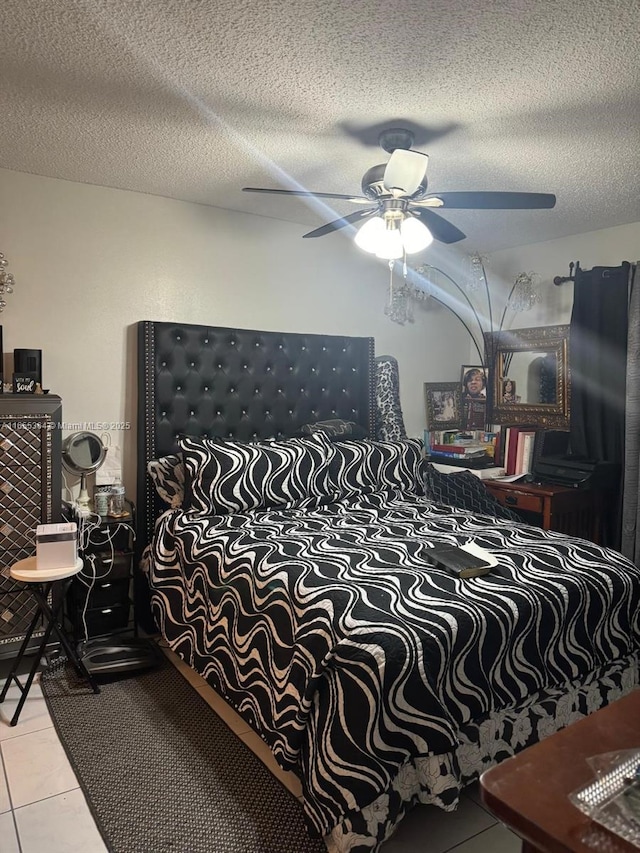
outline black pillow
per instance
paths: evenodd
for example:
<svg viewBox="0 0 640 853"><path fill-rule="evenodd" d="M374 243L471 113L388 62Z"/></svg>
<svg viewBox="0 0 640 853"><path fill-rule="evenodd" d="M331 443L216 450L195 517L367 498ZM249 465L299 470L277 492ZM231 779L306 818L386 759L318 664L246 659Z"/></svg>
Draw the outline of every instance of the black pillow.
<svg viewBox="0 0 640 853"><path fill-rule="evenodd" d="M440 472L431 464L427 463L424 469L424 490L425 496L439 504L449 505L475 513L489 515L499 518L522 522L522 518L507 508L502 506L499 502L487 489L483 482L470 471L462 471L450 474L444 474Z"/></svg>

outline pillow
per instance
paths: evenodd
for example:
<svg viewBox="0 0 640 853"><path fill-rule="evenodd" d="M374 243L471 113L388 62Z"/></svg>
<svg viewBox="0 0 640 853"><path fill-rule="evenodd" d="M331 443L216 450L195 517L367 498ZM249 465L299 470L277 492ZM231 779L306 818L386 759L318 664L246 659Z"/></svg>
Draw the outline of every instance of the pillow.
<svg viewBox="0 0 640 853"><path fill-rule="evenodd" d="M329 487L332 491L332 499L336 500L376 491L386 488L394 488L415 493L418 468L422 454L422 441L418 439L404 439L395 441L351 440L332 442L334 454L329 463Z"/></svg>
<svg viewBox="0 0 640 853"><path fill-rule="evenodd" d="M406 434L399 394L399 372L397 360L393 357L388 355L375 357L376 382L375 386L376 408L376 439L381 440L395 440L406 438Z"/></svg>
<svg viewBox="0 0 640 853"><path fill-rule="evenodd" d="M308 435L320 432L324 433L329 439L350 437L354 439L363 439L367 437L367 430L352 421L348 421L336 418L303 425L300 429L300 435Z"/></svg>
<svg viewBox="0 0 640 853"><path fill-rule="evenodd" d="M185 475L184 464L181 455L173 454L150 461L146 467L159 496L173 508L181 507L184 499Z"/></svg>
<svg viewBox="0 0 640 853"><path fill-rule="evenodd" d="M454 506L475 513L488 515L499 518L522 522L522 518L512 511L500 504L498 500L491 495L481 480L469 471L462 471L451 474L444 474L440 472L431 464L427 463L424 469L424 495L436 503Z"/></svg>
<svg viewBox="0 0 640 853"><path fill-rule="evenodd" d="M178 441L183 453L186 478L184 508L204 514L223 514L284 505L297 506L311 498L327 499L328 460L331 454L331 445L322 432L306 438L295 438L279 441L248 443L182 436Z"/></svg>

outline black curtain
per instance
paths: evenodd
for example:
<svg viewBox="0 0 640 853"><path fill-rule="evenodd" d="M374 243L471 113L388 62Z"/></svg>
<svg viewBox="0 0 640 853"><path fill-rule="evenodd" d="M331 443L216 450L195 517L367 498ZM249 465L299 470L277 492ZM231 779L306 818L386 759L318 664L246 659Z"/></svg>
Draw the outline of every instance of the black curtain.
<svg viewBox="0 0 640 853"><path fill-rule="evenodd" d="M628 345L627 356L627 386L625 416L625 455L623 483L621 552L640 567L640 282L637 271L639 264L635 263L635 279L630 288Z"/></svg>
<svg viewBox="0 0 640 853"><path fill-rule="evenodd" d="M618 267L595 267L589 271L579 269L576 275L569 341L571 384L570 446L571 454L612 463L618 466L616 483L602 504L611 508L603 520L603 543L619 549L620 542L620 497L619 478L624 457L625 404L628 315L628 285L630 274L630 264L625 262Z"/></svg>

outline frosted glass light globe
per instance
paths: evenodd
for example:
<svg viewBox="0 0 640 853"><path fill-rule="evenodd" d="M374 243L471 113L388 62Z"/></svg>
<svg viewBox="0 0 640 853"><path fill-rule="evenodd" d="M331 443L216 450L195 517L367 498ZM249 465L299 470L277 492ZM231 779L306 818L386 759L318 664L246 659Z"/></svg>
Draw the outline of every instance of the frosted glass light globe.
<svg viewBox="0 0 640 853"><path fill-rule="evenodd" d="M354 239L355 244L364 251L372 253L376 253L378 248L381 235L384 235L386 227L384 222L378 215L364 223L358 230Z"/></svg>
<svg viewBox="0 0 640 853"><path fill-rule="evenodd" d="M433 241L433 236L427 227L419 220L411 216L407 216L402 222L400 228L400 232L405 252L409 254L415 253L421 251L429 246Z"/></svg>
<svg viewBox="0 0 640 853"><path fill-rule="evenodd" d="M401 234L398 228L389 229L385 228L384 232L379 236L378 243L375 253L377 257L388 260L398 259L402 257L404 252Z"/></svg>

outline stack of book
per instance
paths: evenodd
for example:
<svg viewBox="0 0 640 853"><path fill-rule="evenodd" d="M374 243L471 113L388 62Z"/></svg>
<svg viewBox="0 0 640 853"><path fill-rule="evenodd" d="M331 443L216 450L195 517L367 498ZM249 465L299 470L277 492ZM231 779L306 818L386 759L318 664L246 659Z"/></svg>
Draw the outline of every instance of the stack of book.
<svg viewBox="0 0 640 853"><path fill-rule="evenodd" d="M485 449L489 445L494 444L497 437L496 433L479 430L469 430L465 431L455 430L428 430L424 429L424 443L426 448L440 444L453 445L484 445Z"/></svg>
<svg viewBox="0 0 640 853"><path fill-rule="evenodd" d="M432 462L480 470L494 466L494 451L497 434L479 430L462 431L457 430L435 431L424 430L424 442L427 458Z"/></svg>
<svg viewBox="0 0 640 853"><path fill-rule="evenodd" d="M427 455L431 461L447 464L451 464L466 467L483 467L494 464L492 456L487 453L487 445L483 444L470 444L466 445L450 444L433 444L427 450Z"/></svg>

